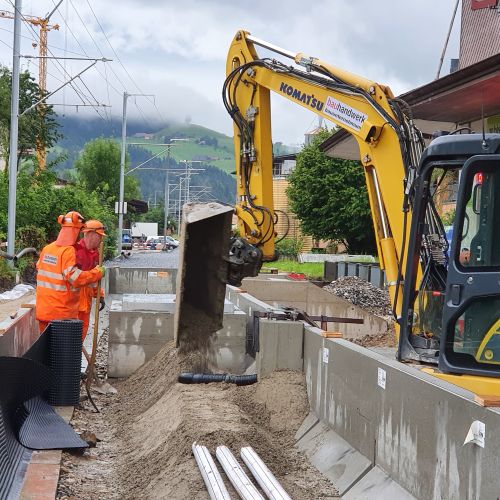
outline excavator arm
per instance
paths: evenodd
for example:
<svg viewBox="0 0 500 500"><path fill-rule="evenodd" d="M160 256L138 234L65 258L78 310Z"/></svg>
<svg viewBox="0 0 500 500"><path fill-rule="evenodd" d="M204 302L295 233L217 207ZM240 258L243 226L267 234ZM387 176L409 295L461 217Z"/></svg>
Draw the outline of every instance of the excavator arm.
<svg viewBox="0 0 500 500"><path fill-rule="evenodd" d="M270 96L273 92L309 110L351 133L358 143L366 180L381 267L386 270L392 302L398 316L400 312L401 272L405 262L406 229L410 217L408 200L409 188L424 145L421 134L413 124L405 104L395 98L388 87L334 67L318 59L299 53L293 53L253 37L245 31L239 31L231 43L226 64L226 78L223 90L224 103L234 122L234 131L237 183L237 196L236 213L238 217L240 236L262 252L263 261L272 261L275 257L276 222L278 215L273 209L272 176L273 163ZM272 58L259 58L256 45L293 60L294 64L289 65Z"/></svg>

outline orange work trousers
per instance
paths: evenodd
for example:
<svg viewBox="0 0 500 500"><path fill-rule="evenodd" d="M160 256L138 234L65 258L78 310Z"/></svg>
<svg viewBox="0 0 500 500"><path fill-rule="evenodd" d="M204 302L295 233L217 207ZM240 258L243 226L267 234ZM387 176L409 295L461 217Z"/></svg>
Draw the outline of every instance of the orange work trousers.
<svg viewBox="0 0 500 500"><path fill-rule="evenodd" d="M90 315L90 311L88 312L83 311L79 311L78 315L78 319L79 319L83 322L82 333L82 342L84 341L88 331Z"/></svg>

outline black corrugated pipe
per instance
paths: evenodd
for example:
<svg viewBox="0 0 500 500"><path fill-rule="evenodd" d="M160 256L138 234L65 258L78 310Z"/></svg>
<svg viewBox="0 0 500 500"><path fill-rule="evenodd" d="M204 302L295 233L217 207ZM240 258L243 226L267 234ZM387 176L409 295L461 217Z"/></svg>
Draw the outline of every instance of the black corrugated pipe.
<svg viewBox="0 0 500 500"><path fill-rule="evenodd" d="M178 377L178 382L186 384L193 384L217 382L233 383L239 386L255 384L257 381L257 374L249 375L233 375L225 373L219 374L206 373L206 374L183 372Z"/></svg>

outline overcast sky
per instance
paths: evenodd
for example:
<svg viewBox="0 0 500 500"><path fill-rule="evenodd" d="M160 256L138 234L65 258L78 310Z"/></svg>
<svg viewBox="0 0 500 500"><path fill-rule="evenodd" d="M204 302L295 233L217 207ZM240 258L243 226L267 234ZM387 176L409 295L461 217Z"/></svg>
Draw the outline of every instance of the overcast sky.
<svg viewBox="0 0 500 500"><path fill-rule="evenodd" d="M158 120L190 121L232 135L232 123L221 102L221 90L225 75L225 61L228 48L236 31L243 28L260 38L295 52L303 52L391 87L397 95L434 79L456 0L337 0L309 2L290 0L286 2L222 0L99 0L64 0L50 21L60 25L59 31L48 32L50 55L61 57L82 56L111 58L113 63L100 63L83 75L77 86L85 95L83 101L110 104L112 108L99 110L100 116L122 117L122 92L155 94L155 104L147 98L130 99L129 114L144 121L144 129L153 128ZM273 102L273 140L291 144L301 143L305 132L318 124L315 115L275 95ZM89 63L82 61L68 61L64 71L63 62L50 60L48 64L48 91L58 88L66 71L73 76ZM12 67L13 20L3 19L0 23L0 63ZM53 0L24 0L22 10L25 15L44 16L55 7ZM32 46L39 29L23 23L21 54L38 55L38 48ZM460 7L441 74L449 73L450 58L458 58ZM71 88L52 96L49 102L75 104L83 102ZM38 61L22 59L22 66L38 76ZM13 12L13 4L7 0L0 0L0 9ZM75 113L75 109L56 106L57 113ZM96 110L79 110L81 118L89 114L97 116Z"/></svg>

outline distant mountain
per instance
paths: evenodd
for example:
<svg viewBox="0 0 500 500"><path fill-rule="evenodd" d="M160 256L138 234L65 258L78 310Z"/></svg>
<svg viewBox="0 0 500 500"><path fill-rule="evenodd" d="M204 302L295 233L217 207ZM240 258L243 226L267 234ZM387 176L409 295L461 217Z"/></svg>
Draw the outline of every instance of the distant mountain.
<svg viewBox="0 0 500 500"><path fill-rule="evenodd" d="M203 169L192 174L192 195L203 191L202 201L213 199L226 203L234 203L236 193L235 178L228 173L234 171L234 159L233 142L230 137L207 128L192 124L186 125L168 125L157 130L146 129L143 123L131 120L127 124L127 150L132 168L150 159L153 154L163 153L146 164L147 170L138 169L132 174L140 180L142 196L145 200L163 199L164 183L164 170L168 164L170 169L186 167L181 161L189 161L193 169ZM82 119L72 116L59 118L63 137L48 154L48 162L53 161L56 157L65 156L65 160L57 164L56 169L62 177L66 177L66 172L71 171L75 161L87 142L100 137L121 140L121 120ZM170 160L164 146L154 144L170 143L174 144L171 148ZM177 178L173 173L168 183L175 183ZM172 197L176 199L176 190L172 188ZM172 139L186 139L177 141Z"/></svg>
<svg viewBox="0 0 500 500"><path fill-rule="evenodd" d="M169 124L165 126L159 125L156 130L148 129L143 122L131 119L127 123L127 149L131 168L149 160L144 166L144 170L138 169L131 174L140 180L143 200L163 200L165 173L167 166L171 169L185 168L186 160L194 170L190 182L193 187L192 193L203 192L202 202L213 198L225 203L233 204L236 196L235 178L230 174L235 170L234 148L233 139L223 134L196 124ZM65 160L57 164L56 169L61 177L66 177L68 172L73 170L74 163L87 142L100 137L121 141L121 120L103 120L99 118L82 118L72 115L57 118L61 126L62 139L48 152L48 163L63 155ZM294 148L276 142L273 147L275 156L295 152ZM173 171L168 183L178 182ZM176 201L178 191L172 187L172 196ZM161 144L173 144L169 149ZM158 156L150 161L153 154Z"/></svg>

